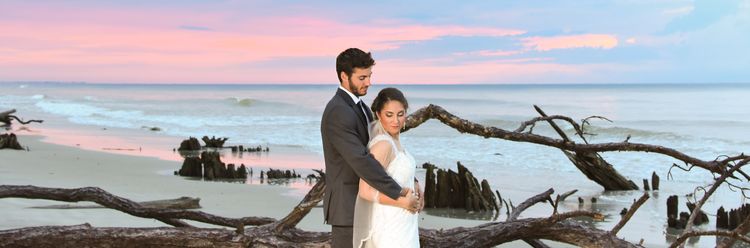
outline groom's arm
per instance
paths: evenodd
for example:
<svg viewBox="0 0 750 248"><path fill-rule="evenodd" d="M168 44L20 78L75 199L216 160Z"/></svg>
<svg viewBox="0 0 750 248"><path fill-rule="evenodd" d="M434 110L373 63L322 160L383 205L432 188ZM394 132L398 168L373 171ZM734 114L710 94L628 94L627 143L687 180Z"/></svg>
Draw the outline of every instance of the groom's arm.
<svg viewBox="0 0 750 248"><path fill-rule="evenodd" d="M356 129L358 124L354 110L345 105L340 105L335 107L331 111L327 121L329 124L324 127L330 139L331 143L358 176L364 180L371 186L392 199L397 199L400 195L402 188L388 175L380 164L369 152L366 146L360 142Z"/></svg>

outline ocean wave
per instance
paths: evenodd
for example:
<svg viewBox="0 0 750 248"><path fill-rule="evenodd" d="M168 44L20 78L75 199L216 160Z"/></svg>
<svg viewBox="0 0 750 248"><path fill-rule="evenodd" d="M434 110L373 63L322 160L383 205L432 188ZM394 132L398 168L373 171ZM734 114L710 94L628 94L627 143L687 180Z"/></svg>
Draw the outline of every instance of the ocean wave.
<svg viewBox="0 0 750 248"><path fill-rule="evenodd" d="M690 138L689 136L677 134L677 133L670 132L652 131L648 130L638 129L623 127L609 127L585 126L585 132L603 136L627 137L627 136L643 138L656 138L672 140L677 139L681 139ZM566 129L566 132L573 133L575 132L571 126L570 128Z"/></svg>
<svg viewBox="0 0 750 248"><path fill-rule="evenodd" d="M257 100L249 98L244 98L230 97L225 99L226 100L234 104L245 107L248 107L255 104Z"/></svg>
<svg viewBox="0 0 750 248"><path fill-rule="evenodd" d="M68 117L78 123L122 127L139 127L143 125L164 127L175 126L190 128L219 128L253 126L274 126L278 127L285 126L290 126L311 125L319 120L317 116L271 115L244 115L220 114L216 113L201 115L200 113L186 114L149 114L141 110L113 109L91 105L91 104L67 101L43 101L36 102L36 106L45 112ZM115 121L120 124L114 125Z"/></svg>
<svg viewBox="0 0 750 248"><path fill-rule="evenodd" d="M30 97L31 99L36 100L47 99L48 97L47 95L41 94L35 94Z"/></svg>

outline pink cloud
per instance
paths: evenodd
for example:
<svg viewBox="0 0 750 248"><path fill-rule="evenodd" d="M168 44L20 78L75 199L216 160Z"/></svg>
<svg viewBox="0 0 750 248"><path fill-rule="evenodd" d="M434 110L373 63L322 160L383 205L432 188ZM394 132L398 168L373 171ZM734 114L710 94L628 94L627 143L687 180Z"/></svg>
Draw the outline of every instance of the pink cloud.
<svg viewBox="0 0 750 248"><path fill-rule="evenodd" d="M515 55L523 53L523 51L515 50L517 51L499 50L481 50L479 51L455 53L454 54L454 55L459 56L473 56L494 57L502 57Z"/></svg>
<svg viewBox="0 0 750 248"><path fill-rule="evenodd" d="M556 36L557 37L531 37L522 39L523 44L526 48L541 51L547 51L557 49L582 48L586 47L591 48L610 49L616 47L618 44L618 40L614 35L598 34L584 34L582 35Z"/></svg>
<svg viewBox="0 0 750 248"><path fill-rule="evenodd" d="M416 84L451 84L467 82L480 83L521 83L538 81L552 74L562 77L578 77L587 75L589 72L584 66L557 64L548 58L529 58L525 59L500 60L460 64L436 64L420 61L393 60L379 61L373 79L379 82Z"/></svg>

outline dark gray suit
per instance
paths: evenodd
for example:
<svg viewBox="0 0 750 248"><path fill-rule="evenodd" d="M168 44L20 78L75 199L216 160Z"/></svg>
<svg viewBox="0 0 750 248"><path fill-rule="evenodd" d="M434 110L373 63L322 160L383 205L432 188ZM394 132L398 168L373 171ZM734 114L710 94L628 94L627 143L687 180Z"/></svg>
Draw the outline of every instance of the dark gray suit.
<svg viewBox="0 0 750 248"><path fill-rule="evenodd" d="M374 188L393 199L397 199L402 188L388 175L380 164L369 152L367 146L369 136L365 119L358 113L356 108L360 108L345 91L338 89L336 93L328 103L324 111L321 122L321 131L326 171L326 188L324 198L324 216L326 223L333 225L334 247L338 246L336 241L338 227L351 227L353 223L354 206L358 191L359 178L363 179ZM347 246L351 246L352 242L350 238ZM351 228L349 228L349 237L351 237Z"/></svg>

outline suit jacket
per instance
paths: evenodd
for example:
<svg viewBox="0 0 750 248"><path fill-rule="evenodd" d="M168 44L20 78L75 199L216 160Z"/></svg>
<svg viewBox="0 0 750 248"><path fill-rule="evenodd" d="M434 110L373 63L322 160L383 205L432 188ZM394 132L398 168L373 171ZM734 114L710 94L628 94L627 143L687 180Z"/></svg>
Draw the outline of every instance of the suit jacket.
<svg viewBox="0 0 750 248"><path fill-rule="evenodd" d="M354 208L360 178L364 179L371 186L382 193L393 199L397 199L402 188L385 171L383 167L369 152L367 145L369 138L366 122L355 110L358 106L345 91L338 89L336 93L328 103L323 113L321 124L321 133L324 153L326 172L326 186L324 198L324 217L327 224L341 226L351 226L353 222Z"/></svg>

